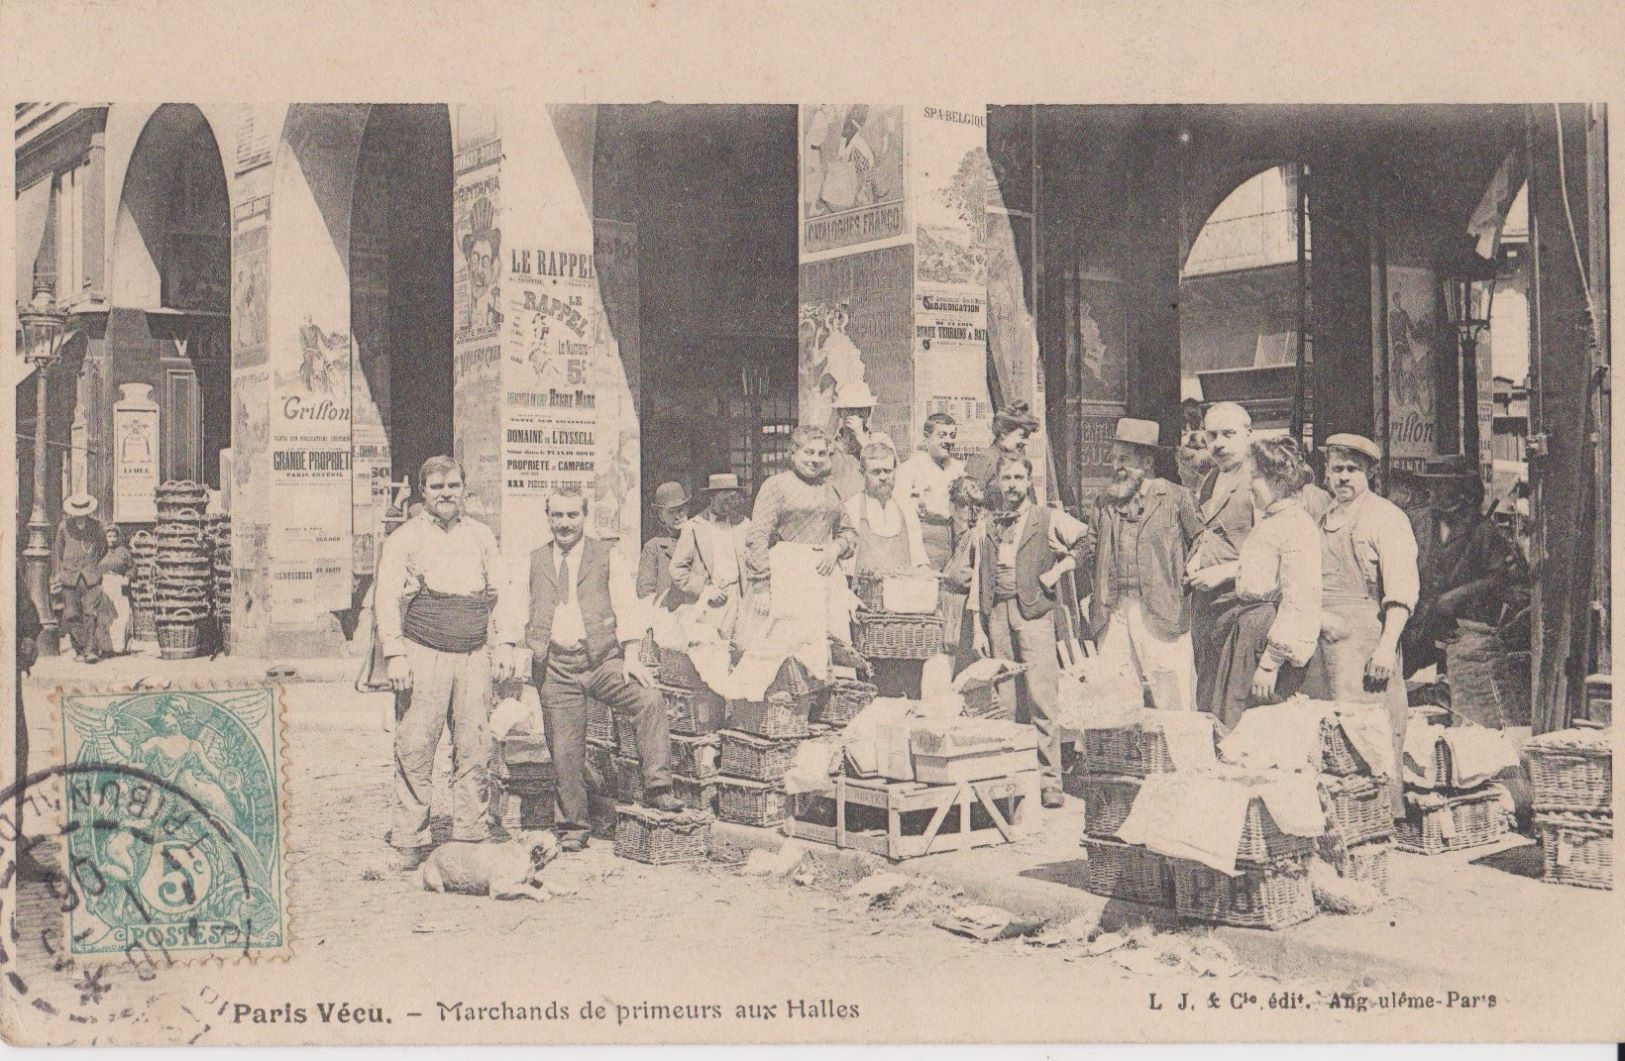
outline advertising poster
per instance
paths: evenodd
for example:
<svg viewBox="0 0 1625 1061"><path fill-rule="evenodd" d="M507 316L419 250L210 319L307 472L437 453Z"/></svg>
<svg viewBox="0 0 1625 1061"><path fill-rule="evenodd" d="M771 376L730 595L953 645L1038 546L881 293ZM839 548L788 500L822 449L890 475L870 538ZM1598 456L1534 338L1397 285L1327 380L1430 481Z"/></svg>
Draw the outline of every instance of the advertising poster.
<svg viewBox="0 0 1625 1061"><path fill-rule="evenodd" d="M874 397L873 425L899 441L913 437L908 424L914 410L913 260L910 247L902 246L857 253L800 265L798 334L800 379L798 396L800 421L833 428L836 409L847 393L867 393Z"/></svg>
<svg viewBox="0 0 1625 1061"><path fill-rule="evenodd" d="M158 461L159 437L159 408L152 398L150 384L120 384L121 398L113 405L114 481L113 520L118 523L147 523L156 520L156 489L160 480Z"/></svg>
<svg viewBox="0 0 1625 1061"><path fill-rule="evenodd" d="M1089 402L1126 403L1128 399L1127 374L1127 315L1123 305L1121 283L1085 276L1080 277L1076 292L1077 347L1076 352L1080 401Z"/></svg>
<svg viewBox="0 0 1625 1061"><path fill-rule="evenodd" d="M975 288L919 285L915 294L915 424L921 424L930 413L946 412L958 421L958 450L975 453L992 445L991 410L987 381L986 299Z"/></svg>
<svg viewBox="0 0 1625 1061"><path fill-rule="evenodd" d="M478 126L464 138L464 120L471 112L466 108L459 110L459 138L453 201L453 280L454 422L461 424L478 423L497 407L501 386L501 313L502 235L499 192L500 141L495 139L495 126ZM499 527L503 477L500 438L490 430L457 431L453 455L464 467L468 512Z"/></svg>
<svg viewBox="0 0 1625 1061"><path fill-rule="evenodd" d="M330 330L307 317L297 336L298 364L277 366L273 372L270 420L271 481L280 564L272 564L272 599L317 612L349 608L352 598L349 569L352 558L351 348L348 330ZM294 612L277 612L279 619Z"/></svg>
<svg viewBox="0 0 1625 1061"><path fill-rule="evenodd" d="M1419 461L1437 455L1437 404L1435 363L1437 336L1437 285L1433 271L1421 267L1389 265L1387 269L1388 396L1388 457L1395 461Z"/></svg>
<svg viewBox="0 0 1625 1061"><path fill-rule="evenodd" d="M903 107L860 104L808 104L800 106L800 191L801 251L803 259L864 244L905 237L907 231L905 199L905 127Z"/></svg>

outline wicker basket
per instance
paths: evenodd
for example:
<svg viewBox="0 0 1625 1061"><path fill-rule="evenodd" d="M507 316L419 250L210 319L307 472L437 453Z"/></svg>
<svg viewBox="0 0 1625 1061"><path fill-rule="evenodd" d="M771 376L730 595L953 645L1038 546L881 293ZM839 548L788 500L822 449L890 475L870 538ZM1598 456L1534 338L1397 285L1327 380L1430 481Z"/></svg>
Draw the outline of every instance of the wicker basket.
<svg viewBox="0 0 1625 1061"><path fill-rule="evenodd" d="M1369 775L1371 771L1348 739L1340 723L1331 718L1323 718L1321 725L1321 771L1325 773L1341 776Z"/></svg>
<svg viewBox="0 0 1625 1061"><path fill-rule="evenodd" d="M870 659L926 659L941 653L944 645L944 619L939 615L928 615L876 612L866 612L853 618L854 645L859 652Z"/></svg>
<svg viewBox="0 0 1625 1061"><path fill-rule="evenodd" d="M707 735L715 732L725 725L726 702L708 688L694 690L662 684L658 686L668 714L670 730L673 734L691 736Z"/></svg>
<svg viewBox="0 0 1625 1061"><path fill-rule="evenodd" d="M1551 811L1602 812L1612 811L1612 759L1610 743L1602 730L1562 730L1535 738L1526 744L1533 805L1537 813Z"/></svg>
<svg viewBox="0 0 1625 1061"><path fill-rule="evenodd" d="M1507 832L1506 816L1502 808L1502 788L1495 784L1469 792L1450 796L1433 793L1407 793L1405 799L1406 817L1396 823L1396 845L1400 850L1430 855L1490 844Z"/></svg>
<svg viewBox="0 0 1625 1061"><path fill-rule="evenodd" d="M695 779L707 779L715 776L720 770L720 739L717 735L689 736L674 734L671 738L671 768L673 773Z"/></svg>
<svg viewBox="0 0 1625 1061"><path fill-rule="evenodd" d="M776 826L783 821L786 811L786 796L781 782L769 783L738 778L720 777L717 782L718 790L717 816L722 820L734 823L764 827Z"/></svg>
<svg viewBox="0 0 1625 1061"><path fill-rule="evenodd" d="M1171 907L1174 901L1174 886L1167 858L1142 847L1104 839L1088 838L1082 842L1086 852L1085 886L1088 891L1101 896L1161 907Z"/></svg>
<svg viewBox="0 0 1625 1061"><path fill-rule="evenodd" d="M718 808L718 777L696 778L672 774L672 794L690 807L715 815Z"/></svg>
<svg viewBox="0 0 1625 1061"><path fill-rule="evenodd" d="M1310 855L1297 855L1262 864L1240 864L1238 876L1228 876L1198 862L1181 859L1170 860L1175 892L1175 910L1181 917L1211 923L1270 929L1281 929L1313 918L1317 912L1309 872Z"/></svg>
<svg viewBox="0 0 1625 1061"><path fill-rule="evenodd" d="M1349 846L1335 864L1339 876L1372 884L1380 894L1386 896L1390 894L1390 868L1392 841L1380 840Z"/></svg>
<svg viewBox="0 0 1625 1061"><path fill-rule="evenodd" d="M745 732L724 729L721 733L721 771L726 776L766 782L779 782L793 766L800 741L794 739L780 740L758 737Z"/></svg>
<svg viewBox="0 0 1625 1061"><path fill-rule="evenodd" d="M711 817L707 814L690 812L668 813L637 807L617 807L614 840L614 856L653 865L705 861L708 856Z"/></svg>
<svg viewBox="0 0 1625 1061"><path fill-rule="evenodd" d="M701 678L686 650L669 648L664 646L656 646L659 680L662 684L692 690L700 690L708 688Z"/></svg>
<svg viewBox="0 0 1625 1061"><path fill-rule="evenodd" d="M631 719L621 720L617 719L615 727L615 736L617 752L621 757L640 758L637 730Z"/></svg>
<svg viewBox="0 0 1625 1061"><path fill-rule="evenodd" d="M157 629L153 610L150 606L144 608L138 607L132 609L131 635L132 640L143 642L152 642L157 640Z"/></svg>
<svg viewBox="0 0 1625 1061"><path fill-rule="evenodd" d="M877 686L858 679L837 679L831 684L828 694L817 711L817 720L828 724L844 725L870 704L877 695Z"/></svg>
<svg viewBox="0 0 1625 1061"><path fill-rule="evenodd" d="M851 587L862 608L870 612L886 612L886 587L888 582L908 584L902 588L902 595L921 597L922 606L928 598L931 604L901 614L934 614L937 606L938 579L935 573L922 574L916 570L886 572L870 571L859 571L852 577Z"/></svg>
<svg viewBox="0 0 1625 1061"><path fill-rule="evenodd" d="M1568 813L1537 815L1535 822L1539 835L1543 858L1543 877L1547 882L1611 890L1613 886L1612 836L1612 816Z"/></svg>
<svg viewBox="0 0 1625 1061"><path fill-rule="evenodd" d="M617 745L616 722L613 713L607 704L589 697L586 703L586 736L588 741L602 744Z"/></svg>
<svg viewBox="0 0 1625 1061"><path fill-rule="evenodd" d="M962 714L972 717L986 717L995 711L995 692L998 685L1014 679L1029 669L1029 664L1010 664L1008 668L990 682L961 692L961 698L964 706Z"/></svg>
<svg viewBox="0 0 1625 1061"><path fill-rule="evenodd" d="M1113 838L1128 816L1142 783L1142 778L1110 775L1077 774L1079 787L1085 810L1085 835L1096 838Z"/></svg>
<svg viewBox="0 0 1625 1061"><path fill-rule="evenodd" d="M1261 798L1253 798L1249 804L1237 850L1237 861L1258 864L1271 863L1279 859L1311 853L1316 838L1283 833L1277 826Z"/></svg>
<svg viewBox="0 0 1625 1061"><path fill-rule="evenodd" d="M732 700L728 702L726 714L728 728L760 737L776 739L790 738L801 739L810 736L809 720L814 704L812 697L797 699L785 693L772 694L764 701Z"/></svg>
<svg viewBox="0 0 1625 1061"><path fill-rule="evenodd" d="M1390 841L1393 835L1393 818L1386 786L1373 778L1355 777L1340 778L1334 775L1322 777L1321 784L1337 839L1347 848L1374 841Z"/></svg>
<svg viewBox="0 0 1625 1061"><path fill-rule="evenodd" d="M613 788L615 799L621 803L636 803L644 797L643 766L638 759L615 754L612 758Z"/></svg>
<svg viewBox="0 0 1625 1061"><path fill-rule="evenodd" d="M1141 777L1174 770L1164 734L1157 728L1135 723L1113 728L1084 730L1082 745L1083 766L1086 773Z"/></svg>
<svg viewBox="0 0 1625 1061"><path fill-rule="evenodd" d="M190 659L201 655L202 649L200 634L197 624L193 622L179 623L159 622L156 628L157 641L160 649L160 659Z"/></svg>

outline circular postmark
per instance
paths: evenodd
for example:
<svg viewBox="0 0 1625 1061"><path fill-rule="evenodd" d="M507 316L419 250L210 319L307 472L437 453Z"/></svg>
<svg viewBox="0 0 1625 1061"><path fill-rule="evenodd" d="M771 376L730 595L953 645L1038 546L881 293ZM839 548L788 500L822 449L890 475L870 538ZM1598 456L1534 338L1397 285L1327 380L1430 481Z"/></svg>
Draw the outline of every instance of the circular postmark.
<svg viewBox="0 0 1625 1061"><path fill-rule="evenodd" d="M278 922L264 911L270 896L243 834L203 797L140 765L83 759L38 770L0 792L0 885L14 901L0 928L0 990L43 1016L89 1025L139 1017L109 999L120 978L150 983L165 969L198 958L249 957L264 926Z"/></svg>

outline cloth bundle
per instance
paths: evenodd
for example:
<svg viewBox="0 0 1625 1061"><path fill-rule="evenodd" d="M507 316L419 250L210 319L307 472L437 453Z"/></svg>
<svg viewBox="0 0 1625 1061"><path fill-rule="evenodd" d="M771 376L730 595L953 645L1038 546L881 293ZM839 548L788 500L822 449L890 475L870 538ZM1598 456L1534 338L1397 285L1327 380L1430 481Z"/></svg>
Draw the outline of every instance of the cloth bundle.
<svg viewBox="0 0 1625 1061"><path fill-rule="evenodd" d="M1315 775L1273 771L1258 773L1235 767L1218 766L1201 773L1162 773L1145 778L1127 818L1118 831L1118 838L1162 855L1196 861L1227 875L1236 875L1236 858L1251 801L1260 799L1279 830L1292 836L1319 837L1326 830Z"/></svg>

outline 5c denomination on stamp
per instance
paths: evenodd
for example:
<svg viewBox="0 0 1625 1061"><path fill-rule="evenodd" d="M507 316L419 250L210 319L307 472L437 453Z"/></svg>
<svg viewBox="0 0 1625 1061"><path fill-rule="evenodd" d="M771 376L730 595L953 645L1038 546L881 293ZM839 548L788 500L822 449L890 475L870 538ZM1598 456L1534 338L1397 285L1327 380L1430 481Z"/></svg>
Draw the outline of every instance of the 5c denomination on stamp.
<svg viewBox="0 0 1625 1061"><path fill-rule="evenodd" d="M127 693L62 693L60 698L64 743L67 872L83 899L66 912L72 954L123 953L136 944L180 956L241 958L280 952L288 945L276 693L272 687L251 688Z"/></svg>

